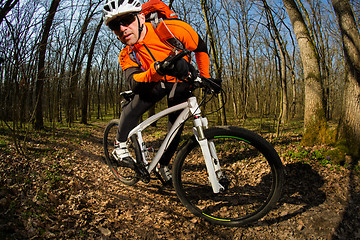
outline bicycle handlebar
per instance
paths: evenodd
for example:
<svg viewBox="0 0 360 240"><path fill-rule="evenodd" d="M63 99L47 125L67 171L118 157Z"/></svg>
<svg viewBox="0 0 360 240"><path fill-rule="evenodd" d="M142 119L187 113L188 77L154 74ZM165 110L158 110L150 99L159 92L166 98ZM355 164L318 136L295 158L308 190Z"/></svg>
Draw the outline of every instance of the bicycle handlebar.
<svg viewBox="0 0 360 240"><path fill-rule="evenodd" d="M199 88L200 87L204 87L216 93L218 93L222 90L221 85L221 80L219 79L209 79L202 76L201 77L199 73L197 77L194 81L195 87ZM163 66L166 67L182 58L186 55L190 53L190 50L186 49L184 49L184 50L170 57L164 61Z"/></svg>
<svg viewBox="0 0 360 240"><path fill-rule="evenodd" d="M198 74L197 78L193 81L193 86L196 88L202 88L200 87L207 88L205 89L212 91L210 92L218 93L222 90L221 85L222 80L220 79L205 78L198 73ZM165 67L170 65L182 58L186 55L190 53L190 50L186 49L185 49L180 52L172 56L171 56L164 60L164 63L163 63ZM131 91L126 91L119 94L126 99L126 100L131 101L135 94L130 90Z"/></svg>
<svg viewBox="0 0 360 240"><path fill-rule="evenodd" d="M202 76L199 75L197 79L195 79L194 83L196 87L204 87L214 92L215 93L220 93L222 89L221 84L222 80L220 79L216 79L206 78Z"/></svg>
<svg viewBox="0 0 360 240"><path fill-rule="evenodd" d="M171 64L175 63L177 61L182 58L186 55L190 53L191 52L187 49L182 50L184 51L179 52L179 53L172 56L167 59L166 58L163 64L163 68L164 66L165 68Z"/></svg>

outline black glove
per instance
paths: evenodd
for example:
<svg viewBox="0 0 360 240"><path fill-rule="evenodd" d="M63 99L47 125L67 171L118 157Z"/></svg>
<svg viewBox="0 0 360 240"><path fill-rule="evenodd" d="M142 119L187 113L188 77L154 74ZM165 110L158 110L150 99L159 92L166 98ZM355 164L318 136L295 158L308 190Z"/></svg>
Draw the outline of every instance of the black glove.
<svg viewBox="0 0 360 240"><path fill-rule="evenodd" d="M217 88L214 90L218 89L221 89L222 85L222 79L218 79L210 78L211 81L213 86L215 87L213 88Z"/></svg>
<svg viewBox="0 0 360 240"><path fill-rule="evenodd" d="M157 66L155 66L156 71L161 75L167 75L175 77L181 80L183 80L188 77L189 73L189 64L185 59L181 59L177 61L173 64L170 64L166 66L165 66L164 62L165 63L167 59L165 59L165 60L161 62L156 62Z"/></svg>
<svg viewBox="0 0 360 240"><path fill-rule="evenodd" d="M188 63L189 65L189 74L187 79L186 79L189 83L193 83L196 78L197 78L198 74L198 72L192 64Z"/></svg>
<svg viewBox="0 0 360 240"><path fill-rule="evenodd" d="M206 85L216 93L220 93L222 85L222 79L206 78L202 76L199 76L203 79L203 83Z"/></svg>

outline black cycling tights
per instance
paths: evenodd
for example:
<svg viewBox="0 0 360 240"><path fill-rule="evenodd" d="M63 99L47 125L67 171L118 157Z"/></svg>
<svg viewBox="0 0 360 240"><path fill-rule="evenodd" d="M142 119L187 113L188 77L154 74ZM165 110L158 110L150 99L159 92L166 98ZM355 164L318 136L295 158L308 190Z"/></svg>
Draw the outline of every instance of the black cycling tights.
<svg viewBox="0 0 360 240"><path fill-rule="evenodd" d="M178 82L175 91L175 93L172 99L169 99L169 95L175 83L158 83L155 87L148 89L144 89L141 94L136 94L133 100L127 105L123 109L120 118L120 122L117 134L117 140L124 143L127 139L129 133L132 129L138 125L140 117L148 110L157 102L161 100L163 97L167 96L168 107L176 105L186 101L191 95L190 91L188 89L188 83ZM168 165L172 157L176 150L179 143L181 134L183 127L181 127L177 134L160 160L160 165ZM168 130L169 130L181 111L177 111L169 115Z"/></svg>

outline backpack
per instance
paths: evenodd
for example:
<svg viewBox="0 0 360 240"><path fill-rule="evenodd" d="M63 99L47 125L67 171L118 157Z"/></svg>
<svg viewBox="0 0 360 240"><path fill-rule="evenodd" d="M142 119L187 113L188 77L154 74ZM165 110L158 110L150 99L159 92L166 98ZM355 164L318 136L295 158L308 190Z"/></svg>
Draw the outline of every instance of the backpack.
<svg viewBox="0 0 360 240"><path fill-rule="evenodd" d="M175 12L171 10L170 10L169 6L160 0L149 0L149 1L143 4L142 7L142 12L145 16L145 18L147 22L151 22L153 25L155 29L159 23L160 20L169 19L176 19L178 18Z"/></svg>
<svg viewBox="0 0 360 240"><path fill-rule="evenodd" d="M150 0L142 5L142 12L145 16L146 22L150 22L154 28L156 33L163 42L175 50L184 50L184 44L174 36L163 21L163 20L168 19L175 19L179 20L175 12L170 9L169 6L160 0Z"/></svg>

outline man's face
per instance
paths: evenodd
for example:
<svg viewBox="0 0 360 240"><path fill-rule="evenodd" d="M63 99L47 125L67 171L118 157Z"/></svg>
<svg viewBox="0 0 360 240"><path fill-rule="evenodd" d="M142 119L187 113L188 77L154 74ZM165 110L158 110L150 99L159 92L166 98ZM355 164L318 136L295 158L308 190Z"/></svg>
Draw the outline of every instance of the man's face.
<svg viewBox="0 0 360 240"><path fill-rule="evenodd" d="M121 41L123 43L127 45L132 45L136 44L139 39L139 21L141 26L145 23L145 18L143 14L130 13L119 17L111 21L108 25L110 28L116 35Z"/></svg>

